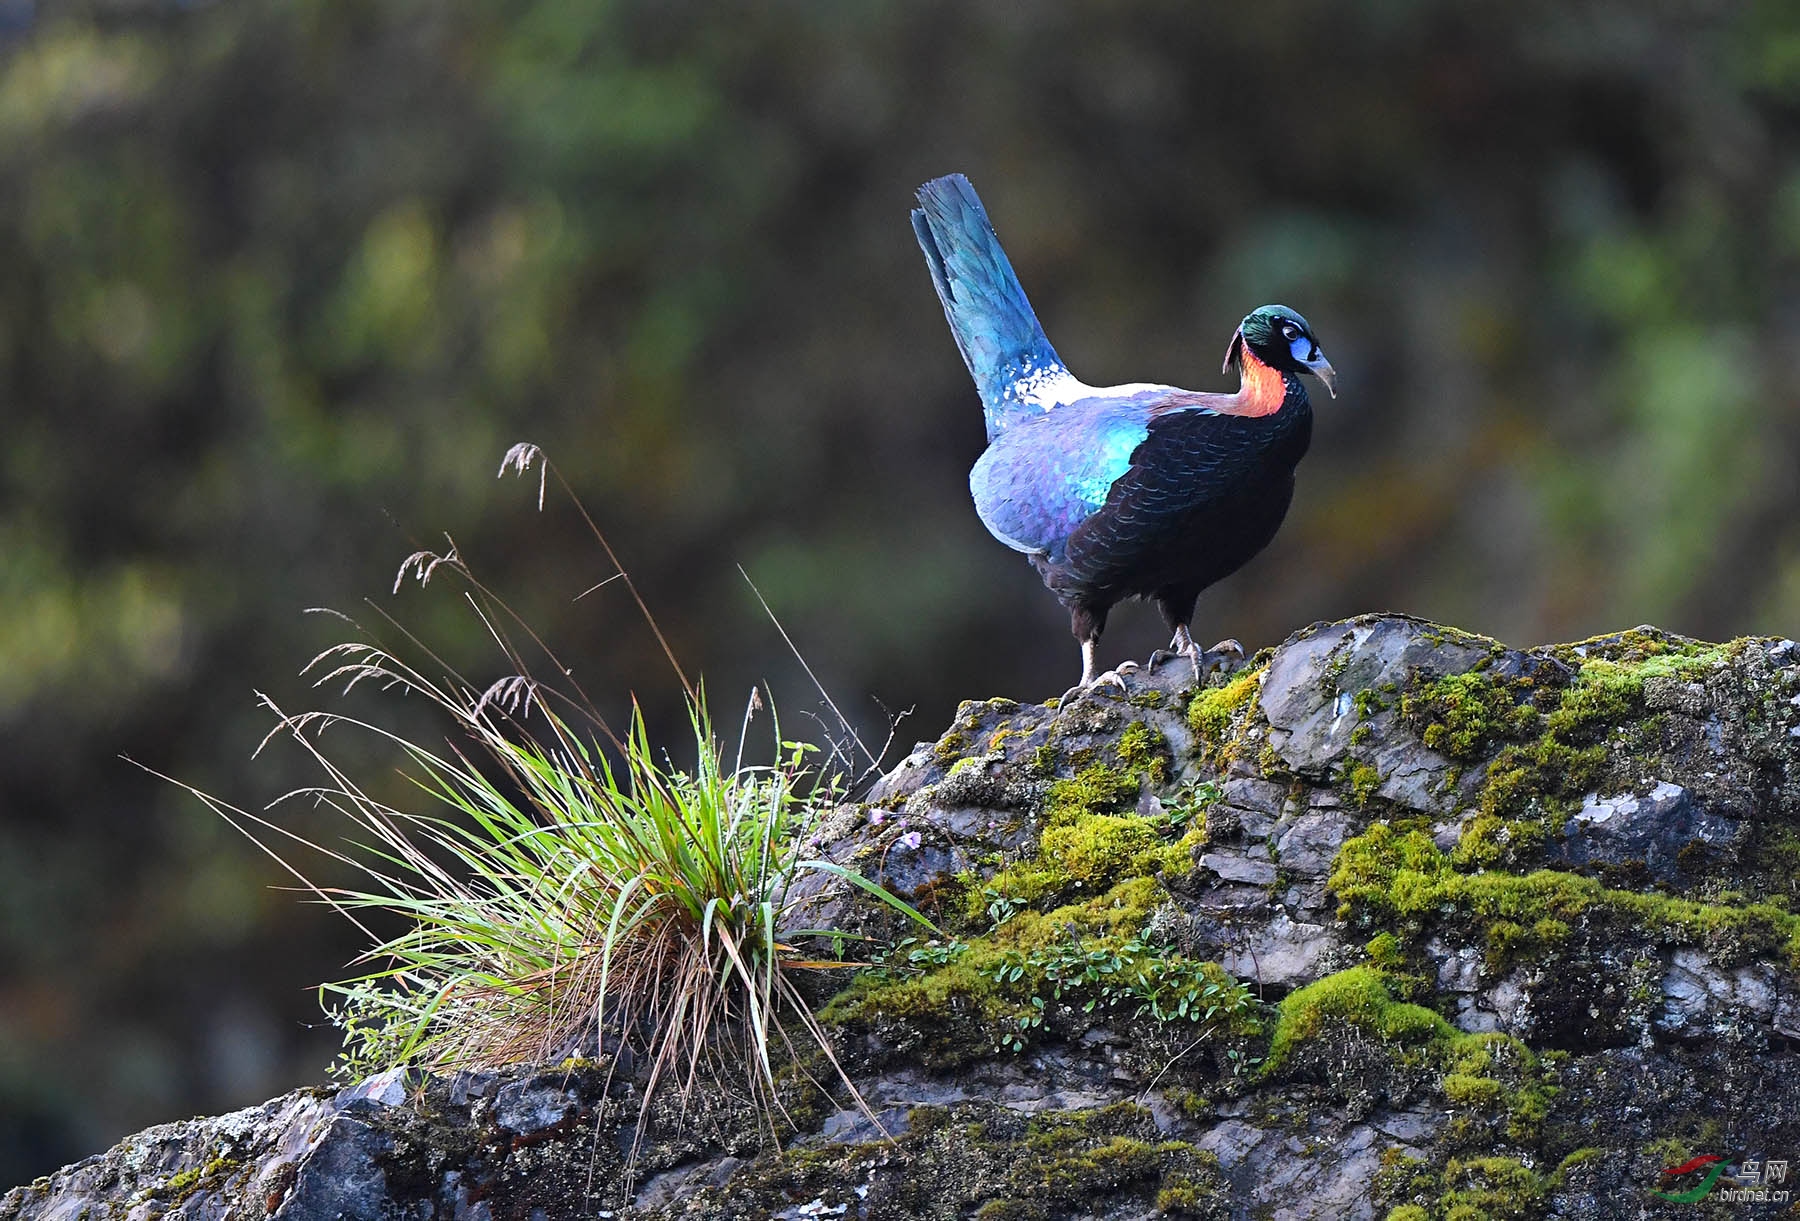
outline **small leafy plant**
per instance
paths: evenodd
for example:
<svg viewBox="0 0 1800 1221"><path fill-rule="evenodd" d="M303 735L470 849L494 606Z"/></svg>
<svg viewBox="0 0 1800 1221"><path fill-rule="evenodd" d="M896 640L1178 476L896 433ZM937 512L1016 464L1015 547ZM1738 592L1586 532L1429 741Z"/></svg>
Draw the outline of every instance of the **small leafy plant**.
<svg viewBox="0 0 1800 1221"><path fill-rule="evenodd" d="M1097 937L1058 942L1025 952L1009 949L989 971L996 984L1015 985L1027 979L1041 979L1049 991L1048 1000L1065 1001L1084 1013L1129 1008L1131 1017L1148 1017L1160 1022L1188 1021L1196 1023L1227 1022L1251 1008L1247 989L1210 965L1175 956L1134 936L1125 938ZM1029 997L1031 1010L1021 1015L1009 1046L1016 1051L1022 1048L1024 1034L1042 1026L1048 1002L1041 990Z"/></svg>

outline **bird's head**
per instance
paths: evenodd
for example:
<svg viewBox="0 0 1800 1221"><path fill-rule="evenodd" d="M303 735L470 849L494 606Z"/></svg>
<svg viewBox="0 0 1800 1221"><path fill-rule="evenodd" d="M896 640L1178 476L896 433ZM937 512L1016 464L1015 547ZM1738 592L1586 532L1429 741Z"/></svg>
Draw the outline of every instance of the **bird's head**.
<svg viewBox="0 0 1800 1221"><path fill-rule="evenodd" d="M1320 349L1306 320L1293 310L1281 305L1267 305L1257 309L1243 319L1229 346L1224 367L1228 373L1239 356L1241 348L1246 347L1264 363L1278 370L1312 374L1324 383L1329 393L1335 398L1335 371Z"/></svg>

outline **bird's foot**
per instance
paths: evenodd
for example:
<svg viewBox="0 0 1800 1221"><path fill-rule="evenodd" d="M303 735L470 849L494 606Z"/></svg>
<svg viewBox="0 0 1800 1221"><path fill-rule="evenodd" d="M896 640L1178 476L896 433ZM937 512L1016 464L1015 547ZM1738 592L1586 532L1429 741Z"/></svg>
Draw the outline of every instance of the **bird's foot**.
<svg viewBox="0 0 1800 1221"><path fill-rule="evenodd" d="M1129 691L1123 676L1139 668L1135 662L1124 662L1116 669L1102 673L1071 688L1059 698L1058 707L1065 707L1082 696L1094 693L1104 688L1115 688L1121 697L1127 696Z"/></svg>
<svg viewBox="0 0 1800 1221"><path fill-rule="evenodd" d="M1096 677L1088 687L1089 691L1105 687L1115 688L1122 696L1129 694L1124 675L1137 669L1136 663L1123 663L1115 669L1108 671Z"/></svg>
<svg viewBox="0 0 1800 1221"><path fill-rule="evenodd" d="M1246 658L1246 652L1241 643L1234 638L1229 638L1215 644L1211 649L1205 651L1204 656L1218 659L1222 662L1233 661L1240 663Z"/></svg>
<svg viewBox="0 0 1800 1221"><path fill-rule="evenodd" d="M1236 639L1227 639L1216 644L1210 649L1199 652L1195 662L1198 679L1203 683L1216 671L1224 675L1242 666L1246 655L1244 648Z"/></svg>
<svg viewBox="0 0 1800 1221"><path fill-rule="evenodd" d="M1158 648L1151 653L1145 664L1146 671L1153 672L1163 665L1181 658L1192 659L1198 668L1199 654L1198 650L1191 648L1185 650L1177 648ZM1196 669L1196 677L1198 677L1198 669Z"/></svg>
<svg viewBox="0 0 1800 1221"><path fill-rule="evenodd" d="M1152 672L1160 666L1178 658L1187 658L1193 663L1196 683L1203 683L1215 670L1227 672L1243 662L1245 651L1241 643L1234 639L1228 639L1220 642L1208 650L1201 650L1185 629L1179 629L1169 648L1155 650L1148 659L1147 668Z"/></svg>
<svg viewBox="0 0 1800 1221"><path fill-rule="evenodd" d="M1204 680L1201 665L1201 654L1186 625L1180 625L1175 630L1174 635L1168 648L1155 650L1148 660L1148 668L1153 673L1158 666L1179 658L1187 658L1194 664L1196 684Z"/></svg>

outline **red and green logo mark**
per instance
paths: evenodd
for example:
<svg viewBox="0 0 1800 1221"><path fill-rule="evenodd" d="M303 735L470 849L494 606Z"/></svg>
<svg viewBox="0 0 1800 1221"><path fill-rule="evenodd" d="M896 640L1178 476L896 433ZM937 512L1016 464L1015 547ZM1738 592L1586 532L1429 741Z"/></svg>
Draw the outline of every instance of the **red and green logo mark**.
<svg viewBox="0 0 1800 1221"><path fill-rule="evenodd" d="M1704 1169L1706 1174L1695 1185L1677 1195L1653 1190L1652 1195L1671 1202L1692 1203L1700 1201L1712 1192L1718 1180L1730 1164L1718 1155L1701 1155L1678 1166L1666 1168L1661 1172L1664 1179L1678 1178L1693 1174Z"/></svg>

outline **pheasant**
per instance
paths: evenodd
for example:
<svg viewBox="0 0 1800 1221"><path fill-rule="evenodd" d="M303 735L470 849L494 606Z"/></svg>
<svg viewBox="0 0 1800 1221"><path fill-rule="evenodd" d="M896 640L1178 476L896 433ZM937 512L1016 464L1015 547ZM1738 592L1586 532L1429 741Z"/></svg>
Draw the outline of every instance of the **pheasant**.
<svg viewBox="0 0 1800 1221"><path fill-rule="evenodd" d="M1196 392L1161 384L1087 385L1070 374L1044 334L976 193L964 175L952 174L923 184L911 221L949 324L982 401L989 445L971 471L970 486L979 518L997 540L1027 557L1070 615L1071 630L1081 648L1083 689L1097 682L1097 644L1112 606L1131 597L1153 601L1173 635L1170 646L1151 657L1152 667L1174 656L1187 657L1201 673L1235 641L1202 653L1189 630L1198 595L1260 553L1278 530L1292 499L1295 468L1309 446L1313 411L1300 373L1318 377L1334 397L1336 376L1303 316L1280 304L1259 307L1244 318L1230 340L1223 370L1240 375L1236 393Z"/></svg>

